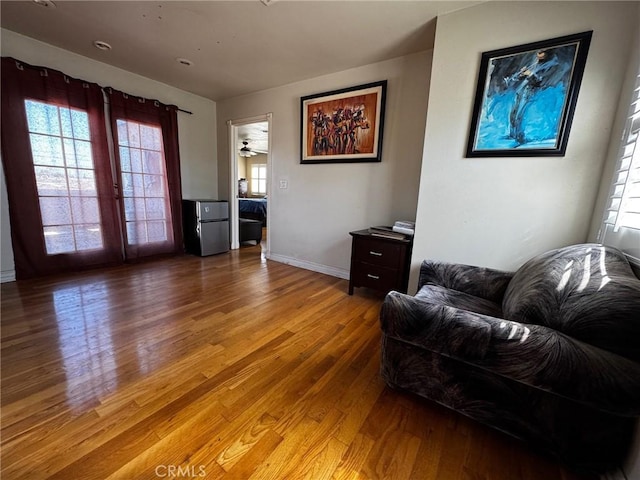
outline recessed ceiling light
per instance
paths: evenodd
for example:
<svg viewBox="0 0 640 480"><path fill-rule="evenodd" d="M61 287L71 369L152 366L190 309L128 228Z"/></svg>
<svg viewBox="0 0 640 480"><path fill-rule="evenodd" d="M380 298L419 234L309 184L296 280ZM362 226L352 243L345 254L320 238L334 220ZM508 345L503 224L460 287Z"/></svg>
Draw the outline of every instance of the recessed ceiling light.
<svg viewBox="0 0 640 480"><path fill-rule="evenodd" d="M40 6L50 8L56 8L56 4L53 1L49 0L33 0L34 3Z"/></svg>
<svg viewBox="0 0 640 480"><path fill-rule="evenodd" d="M187 66L192 66L193 64L193 62L192 61L185 58L176 58L176 61L181 64Z"/></svg>
<svg viewBox="0 0 640 480"><path fill-rule="evenodd" d="M97 48L104 51L107 51L112 49L111 45L103 41L97 40L93 42L93 45Z"/></svg>

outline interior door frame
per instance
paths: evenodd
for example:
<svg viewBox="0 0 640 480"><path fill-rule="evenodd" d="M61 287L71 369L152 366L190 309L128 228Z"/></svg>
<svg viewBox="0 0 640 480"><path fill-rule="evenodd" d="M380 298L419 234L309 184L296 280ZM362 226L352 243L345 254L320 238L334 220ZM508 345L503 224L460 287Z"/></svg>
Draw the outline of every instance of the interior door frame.
<svg viewBox="0 0 640 480"><path fill-rule="evenodd" d="M267 177L267 196L268 200L267 209L267 222L266 249L265 256L268 258L270 250L271 228L272 223L271 218L271 186L273 181L272 138L272 113L267 113L257 116L239 119L227 120L228 130L229 158L230 171L229 198L229 211L231 250L240 248L239 235L239 221L238 182L239 178L238 171L238 157L236 148L238 139L238 126L267 121L268 127Z"/></svg>

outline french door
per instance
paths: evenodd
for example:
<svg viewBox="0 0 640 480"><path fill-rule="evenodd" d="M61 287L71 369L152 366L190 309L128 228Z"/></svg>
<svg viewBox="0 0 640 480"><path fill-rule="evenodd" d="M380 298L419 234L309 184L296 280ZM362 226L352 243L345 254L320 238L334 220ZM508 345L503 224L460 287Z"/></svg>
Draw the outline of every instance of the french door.
<svg viewBox="0 0 640 480"><path fill-rule="evenodd" d="M37 189L41 223L46 255L70 255L104 251L107 237L114 238L122 234L122 250L126 259L138 258L142 252L173 244L173 233L161 127L123 119L116 119L117 129L113 138L118 150L113 168L116 175L113 198L98 195L95 164L92 153L88 112L27 99L25 106L33 166ZM115 223L102 221L113 215L113 202L119 202L120 223L114 231L108 231Z"/></svg>
<svg viewBox="0 0 640 480"><path fill-rule="evenodd" d="M176 111L157 102L149 102L109 89L108 94L98 85L70 78L60 72L29 66L13 59L2 57L2 158L7 187L16 275L17 279L90 267L120 263L151 255L180 252L182 247L180 204L181 200ZM109 125L106 120L105 98L109 99Z"/></svg>
<svg viewBox="0 0 640 480"><path fill-rule="evenodd" d="M141 251L165 247L170 249L173 242L173 231L163 145L162 131L160 127L123 119L117 119L117 156L116 170L119 177L119 197L121 204L122 220L126 255L135 257Z"/></svg>

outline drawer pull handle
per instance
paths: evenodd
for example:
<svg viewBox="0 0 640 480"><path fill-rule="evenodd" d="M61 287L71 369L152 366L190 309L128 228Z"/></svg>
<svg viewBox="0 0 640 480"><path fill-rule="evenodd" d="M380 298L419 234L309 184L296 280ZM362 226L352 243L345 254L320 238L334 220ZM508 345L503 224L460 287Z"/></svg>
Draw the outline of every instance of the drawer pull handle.
<svg viewBox="0 0 640 480"><path fill-rule="evenodd" d="M370 255L379 256L381 257L383 254L380 252L370 251L369 253Z"/></svg>
<svg viewBox="0 0 640 480"><path fill-rule="evenodd" d="M371 274L367 274L367 277L377 280L381 277L377 276Z"/></svg>

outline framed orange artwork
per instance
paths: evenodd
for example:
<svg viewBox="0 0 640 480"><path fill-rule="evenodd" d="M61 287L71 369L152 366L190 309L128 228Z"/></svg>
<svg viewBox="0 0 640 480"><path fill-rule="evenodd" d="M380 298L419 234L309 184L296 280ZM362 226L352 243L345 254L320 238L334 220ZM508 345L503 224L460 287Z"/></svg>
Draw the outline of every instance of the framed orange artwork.
<svg viewBox="0 0 640 480"><path fill-rule="evenodd" d="M387 80L301 97L301 164L369 162L380 162L382 145L386 88Z"/></svg>

